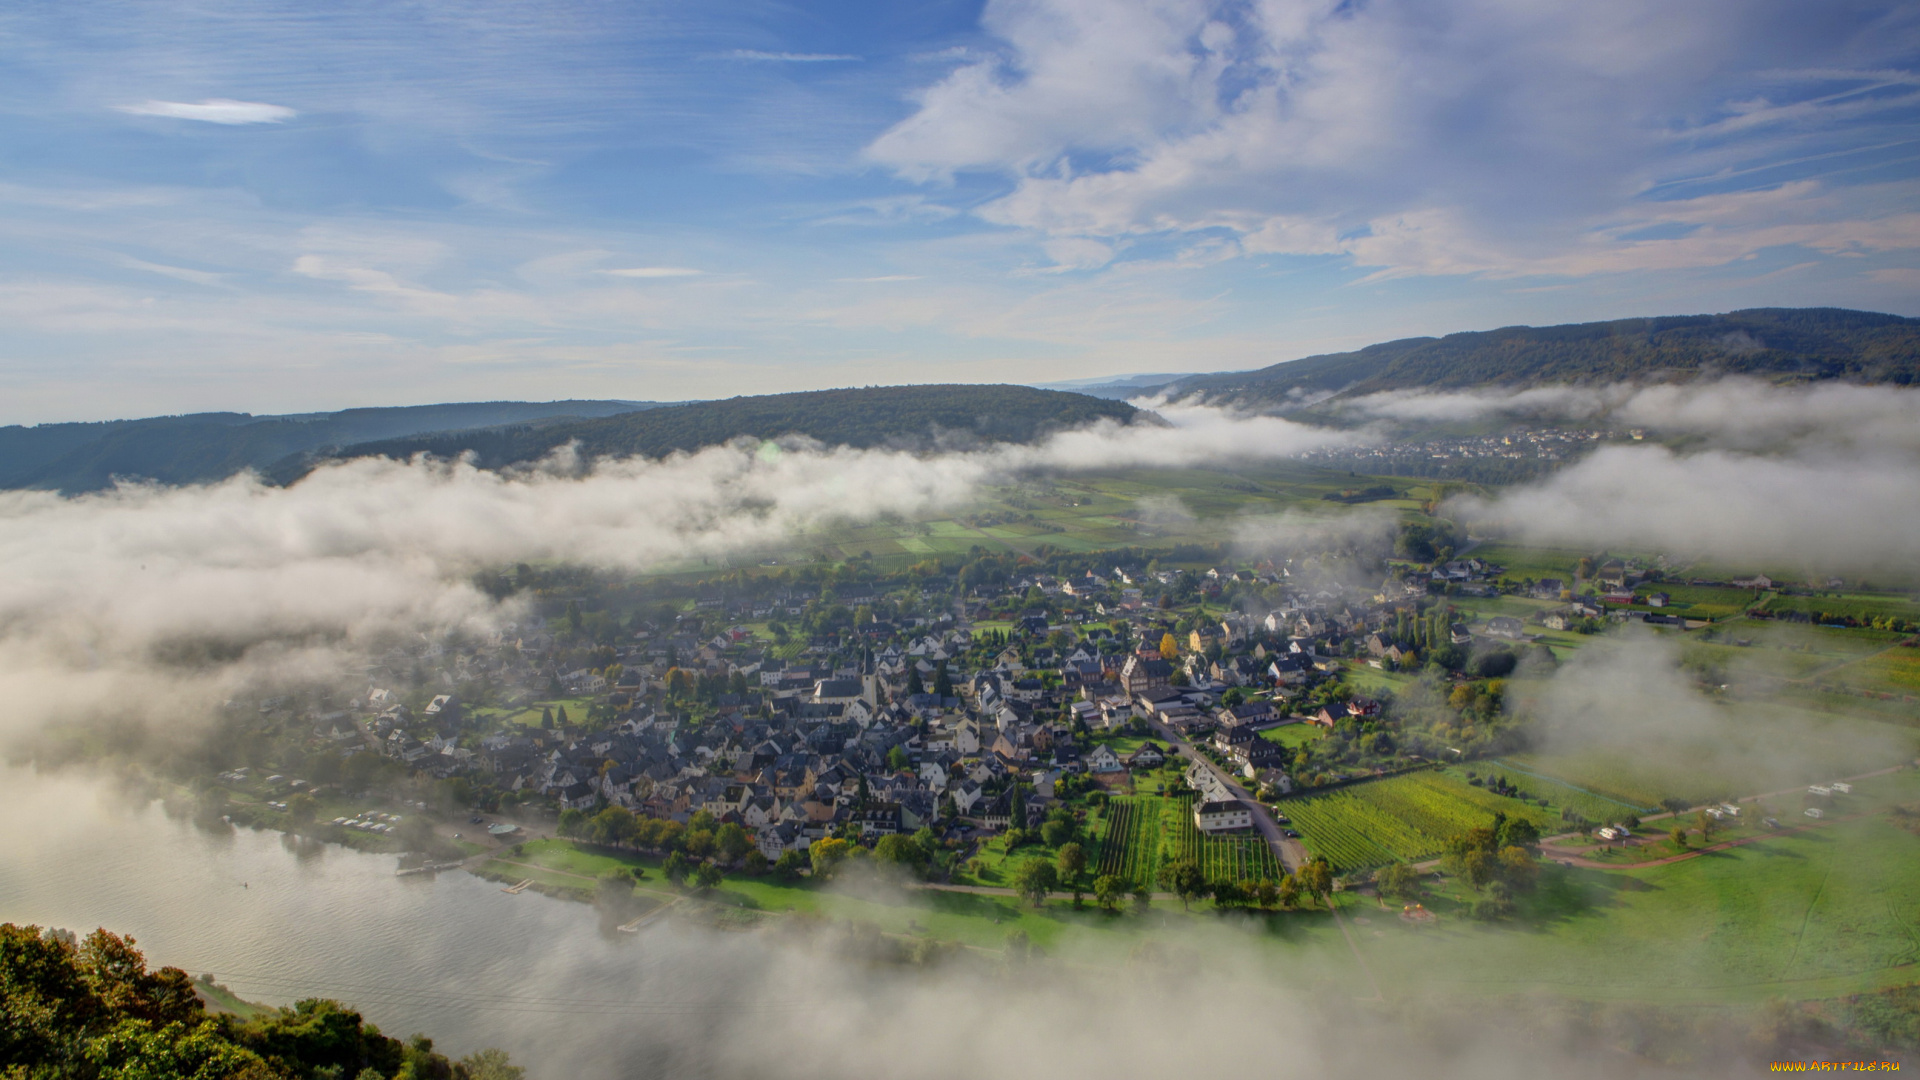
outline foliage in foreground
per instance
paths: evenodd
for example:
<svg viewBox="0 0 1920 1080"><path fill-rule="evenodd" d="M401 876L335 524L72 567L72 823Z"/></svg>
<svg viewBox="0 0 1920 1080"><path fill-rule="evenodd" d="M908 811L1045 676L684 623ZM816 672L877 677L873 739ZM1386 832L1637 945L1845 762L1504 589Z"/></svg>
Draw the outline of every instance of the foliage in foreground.
<svg viewBox="0 0 1920 1080"><path fill-rule="evenodd" d="M418 1034L405 1042L385 1036L348 1007L328 999L312 999L247 1020L208 1011L185 972L171 967L149 971L134 941L99 929L80 942L62 932L8 923L0 925L0 1076L10 1080L171 1080L520 1080L522 1073L500 1050L483 1051L456 1062L432 1050L432 1040Z"/></svg>

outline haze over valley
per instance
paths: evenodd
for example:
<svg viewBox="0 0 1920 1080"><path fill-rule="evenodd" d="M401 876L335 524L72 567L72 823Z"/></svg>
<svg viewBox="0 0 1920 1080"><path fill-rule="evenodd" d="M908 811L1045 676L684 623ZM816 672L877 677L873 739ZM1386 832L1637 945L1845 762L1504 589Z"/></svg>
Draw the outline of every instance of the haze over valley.
<svg viewBox="0 0 1920 1080"><path fill-rule="evenodd" d="M1882 4L1503 9L1498 6L988 2L855 6L71 6L0 13L9 54L0 274L0 817L0 1076L290 1080L1260 1075L1668 1077L1902 1067L1920 1055L1920 243L1908 142L1920 41L1911 11Z"/></svg>

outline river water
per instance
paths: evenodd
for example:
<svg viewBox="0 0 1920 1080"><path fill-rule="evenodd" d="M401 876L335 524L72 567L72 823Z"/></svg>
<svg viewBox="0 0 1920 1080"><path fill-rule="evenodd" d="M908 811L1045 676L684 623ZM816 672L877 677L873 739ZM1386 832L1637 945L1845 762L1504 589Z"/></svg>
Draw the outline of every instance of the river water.
<svg viewBox="0 0 1920 1080"><path fill-rule="evenodd" d="M64 927L83 934L98 926L135 937L151 963L210 973L247 999L281 1005L306 996L333 996L350 1003L392 1036L424 1031L454 1055L499 1045L541 1077L702 1074L707 1071L685 1048L701 1040L659 1037L663 1026L679 1032L727 1013L691 1004L726 998L750 964L748 941L691 938L683 932L607 934L593 908L528 892L509 896L497 885L460 872L396 878L394 858L317 845L298 853L277 833L242 830L213 834L165 816L157 805L131 806L91 784L0 769L0 921Z"/></svg>

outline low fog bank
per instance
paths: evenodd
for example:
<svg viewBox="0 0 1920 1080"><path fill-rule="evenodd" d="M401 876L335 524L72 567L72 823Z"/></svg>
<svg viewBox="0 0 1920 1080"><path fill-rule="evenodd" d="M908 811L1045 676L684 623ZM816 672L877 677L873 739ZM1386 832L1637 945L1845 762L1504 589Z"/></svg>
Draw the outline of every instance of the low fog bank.
<svg viewBox="0 0 1920 1080"><path fill-rule="evenodd" d="M1549 994L1461 999L1437 970L1429 984L1392 983L1388 1002L1374 1001L1338 934L1326 934L1322 948L1276 945L1247 917L1149 930L1097 953L1061 950L1029 956L881 935L871 926L795 915L752 933L722 933L668 920L638 935L603 934L592 909L532 894L512 896L467 875L394 879L390 859L331 848L295 856L267 833L204 834L72 777L49 779L0 773L0 810L13 825L0 840L0 916L85 931L98 923L137 936L153 962L213 973L245 997L282 1004L307 996L337 996L395 1035L424 1030L455 1055L496 1044L509 1050L535 1080L647 1077L788 1080L834 1077L969 1080L978 1076L1153 1077L1219 1074L1334 1078L1413 1074L1443 1078L1744 1076L1768 1047L1751 1014L1573 1003Z"/></svg>
<svg viewBox="0 0 1920 1080"><path fill-rule="evenodd" d="M1689 644L1630 624L1585 646L1550 672L1530 672L1521 706L1532 722L1530 742L1540 755L1570 755L1643 786L1688 794L1693 802L1762 794L1908 763L1920 752L1920 734L1910 728L1772 708L1768 703L1771 672L1756 658L1730 668L1688 657ZM1791 636L1792 627L1779 627L1771 632Z"/></svg>
<svg viewBox="0 0 1920 1080"><path fill-rule="evenodd" d="M0 496L0 630L0 689L12 706L0 721L0 737L57 721L143 715L168 728L251 685L331 681L395 635L485 632L522 614L471 587L477 569L537 560L632 572L774 546L824 526L951 510L977 497L983 486L1034 473L1143 466L1174 467L1287 457L1307 449L1352 444L1365 436L1204 408L1167 406L1164 425L1101 425L1054 435L1041 443L937 454L745 441L661 459L582 461L567 447L533 469L494 473L457 461L363 459L328 465L283 489L244 475L219 484L173 488L142 484L78 498L18 490Z"/></svg>
<svg viewBox="0 0 1920 1080"><path fill-rule="evenodd" d="M1891 447L1906 451L1920 450L1920 390L1894 386L1869 386L1838 382L1780 385L1746 377L1729 377L1693 383L1566 385L1447 392L1387 391L1340 402L1340 410L1352 416L1412 422L1468 422L1500 417L1545 421L1601 422L1663 434L1702 437L1719 446L1753 449L1812 442L1838 447Z"/></svg>
<svg viewBox="0 0 1920 1080"><path fill-rule="evenodd" d="M1481 530L1515 535L1525 542L1597 550L1611 547L1664 553L1677 558L1821 572L1911 571L1920 554L1920 459L1888 452L1845 456L1813 451L1774 456L1719 450L1685 453L1657 445L1606 446L1545 480L1488 497L1459 497L1443 510Z"/></svg>
<svg viewBox="0 0 1920 1080"><path fill-rule="evenodd" d="M1543 480L1486 497L1453 498L1443 510L1485 532L1512 534L1527 542L1597 549L1610 546L1662 551L1673 556L1832 573L1909 572L1920 554L1920 390L1832 383L1784 388L1744 378L1704 383L1654 386L1561 387L1430 395L1382 394L1356 400L1350 408L1363 415L1419 420L1472 420L1495 415L1601 421L1645 430L1650 441L1607 445Z"/></svg>

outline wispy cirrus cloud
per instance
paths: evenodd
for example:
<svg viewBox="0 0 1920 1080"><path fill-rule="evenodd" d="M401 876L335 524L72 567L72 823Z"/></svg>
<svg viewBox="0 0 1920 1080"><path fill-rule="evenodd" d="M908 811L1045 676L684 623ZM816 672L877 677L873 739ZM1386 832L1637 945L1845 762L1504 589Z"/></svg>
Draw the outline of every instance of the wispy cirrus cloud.
<svg viewBox="0 0 1920 1080"><path fill-rule="evenodd" d="M196 103L149 100L140 103L114 106L117 111L134 115L190 120L225 125L244 125L285 122L297 116L299 112L286 106L229 99L210 99Z"/></svg>
<svg viewBox="0 0 1920 1080"><path fill-rule="evenodd" d="M615 268L602 270L601 273L612 276L639 279L662 279L701 276L706 272L694 268L665 266Z"/></svg>
<svg viewBox="0 0 1920 1080"><path fill-rule="evenodd" d="M862 56L850 54L813 53L735 49L710 55L712 59L752 62L787 63L825 63L862 61Z"/></svg>

